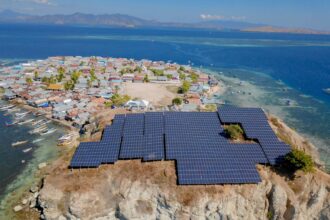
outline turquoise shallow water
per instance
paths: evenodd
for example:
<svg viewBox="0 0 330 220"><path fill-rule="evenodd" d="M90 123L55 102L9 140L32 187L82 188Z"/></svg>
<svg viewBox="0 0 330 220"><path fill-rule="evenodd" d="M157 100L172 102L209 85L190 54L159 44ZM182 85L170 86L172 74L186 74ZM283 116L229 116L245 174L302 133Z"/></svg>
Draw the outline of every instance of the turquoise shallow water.
<svg viewBox="0 0 330 220"><path fill-rule="evenodd" d="M49 124L50 129L51 127L59 129L51 135L42 137L39 135L32 135L27 132L33 129L32 125L20 125L9 127L4 127L5 121L10 121L11 116L5 116L3 111L0 114L0 136L1 140L0 147L0 165L1 169L0 176L1 181L0 184L0 219L2 219L4 209L10 200L9 196L20 191L23 188L32 184L36 176L35 176L39 163L48 162L56 158L59 154L59 149L57 146L57 138L65 132L61 127L53 124ZM14 142L21 141L24 140L30 141L28 143L14 147L10 146ZM35 144L31 142L38 138L44 138L44 140ZM23 150L29 148L33 149L27 153L24 153ZM21 163L24 159L25 163ZM33 118L31 116L26 118Z"/></svg>

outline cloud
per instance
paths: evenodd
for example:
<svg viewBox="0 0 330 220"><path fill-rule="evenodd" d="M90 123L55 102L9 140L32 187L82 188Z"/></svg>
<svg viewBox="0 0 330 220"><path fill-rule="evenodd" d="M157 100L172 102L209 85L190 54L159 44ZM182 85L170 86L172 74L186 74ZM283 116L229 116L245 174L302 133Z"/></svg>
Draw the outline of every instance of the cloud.
<svg viewBox="0 0 330 220"><path fill-rule="evenodd" d="M50 4L52 3L48 0L33 0L33 2L40 4Z"/></svg>
<svg viewBox="0 0 330 220"><path fill-rule="evenodd" d="M229 16L217 15L205 14L201 14L200 17L201 19L206 20L230 20L241 21L246 19L246 17L244 16Z"/></svg>
<svg viewBox="0 0 330 220"><path fill-rule="evenodd" d="M29 2L37 4L46 5L57 5L51 0L14 0L17 2Z"/></svg>

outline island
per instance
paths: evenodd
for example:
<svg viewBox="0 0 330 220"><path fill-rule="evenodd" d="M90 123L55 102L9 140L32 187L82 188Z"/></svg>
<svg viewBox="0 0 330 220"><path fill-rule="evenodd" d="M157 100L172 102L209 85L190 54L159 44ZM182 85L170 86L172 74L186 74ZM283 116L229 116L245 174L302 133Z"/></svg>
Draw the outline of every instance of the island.
<svg viewBox="0 0 330 220"><path fill-rule="evenodd" d="M44 117L65 127L68 134L58 139L62 154L54 162L40 165L37 175L37 180L33 186L28 186L8 204L8 217L26 219L213 219L231 218L236 219L325 219L330 217L330 178L323 168L315 147L274 115L267 114L261 108L239 108L216 102L214 95L220 95L227 87L215 76L189 66L169 62L98 57L51 57L45 60L39 60L0 68L0 85L3 97L8 103L0 109L14 114L16 108L25 108L28 114ZM23 116L17 115L11 126L37 122L26 121ZM114 155L119 156L109 164L102 164L104 159ZM89 159L102 158L94 165ZM226 149L218 152L218 143ZM104 151L94 150L100 147L106 147ZM236 164L238 169L231 169L232 164ZM203 162L198 159L203 156L207 156ZM85 150L90 157L85 160ZM229 154L236 146L235 154ZM255 124L264 128L259 131ZM185 142L190 144L180 148ZM205 153L208 148L214 151ZM111 152L118 145L115 152Z"/></svg>

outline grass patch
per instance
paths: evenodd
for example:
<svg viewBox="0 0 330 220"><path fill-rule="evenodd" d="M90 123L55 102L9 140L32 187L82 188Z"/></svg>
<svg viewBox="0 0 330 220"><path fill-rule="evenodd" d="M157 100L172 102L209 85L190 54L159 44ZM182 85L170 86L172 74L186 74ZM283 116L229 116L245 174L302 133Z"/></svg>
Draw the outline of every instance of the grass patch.
<svg viewBox="0 0 330 220"><path fill-rule="evenodd" d="M240 128L242 127L236 124L232 124L232 125L225 126L224 131L225 135L231 139L234 140L244 140L244 132L242 128Z"/></svg>

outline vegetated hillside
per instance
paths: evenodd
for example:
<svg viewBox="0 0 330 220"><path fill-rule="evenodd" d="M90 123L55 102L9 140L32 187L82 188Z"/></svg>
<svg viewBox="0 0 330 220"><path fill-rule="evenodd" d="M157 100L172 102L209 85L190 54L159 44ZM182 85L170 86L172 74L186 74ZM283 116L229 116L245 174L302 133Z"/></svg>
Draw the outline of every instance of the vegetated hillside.
<svg viewBox="0 0 330 220"><path fill-rule="evenodd" d="M45 171L48 174L43 181L35 204L36 211L27 208L17 215L26 217L40 215L46 219L180 219L330 219L330 179L329 175L316 168L314 173L305 174L301 170L293 174L286 170L258 165L257 168L263 181L258 184L233 185L195 186L178 186L176 182L175 161L169 161L142 163L138 160L132 161L120 161L113 165L105 165L97 169L86 169L70 171L67 167L73 152L60 159ZM298 147L310 153L312 146L280 121L272 119L272 126L279 136Z"/></svg>
<svg viewBox="0 0 330 220"><path fill-rule="evenodd" d="M292 28L278 27L262 24L258 24L241 21L227 20L214 20L191 23L171 22L161 22L152 20L148 20L128 15L120 14L104 14L98 15L82 13L64 14L44 15L40 16L24 14L9 10L0 11L0 23L12 23L35 24L70 25L98 26L109 27L124 27L128 28L141 27L147 27L158 28L162 27L167 28L188 28L218 30L240 31L255 32L267 32L290 33L319 34L330 34L329 32L319 31L302 28L298 29Z"/></svg>

